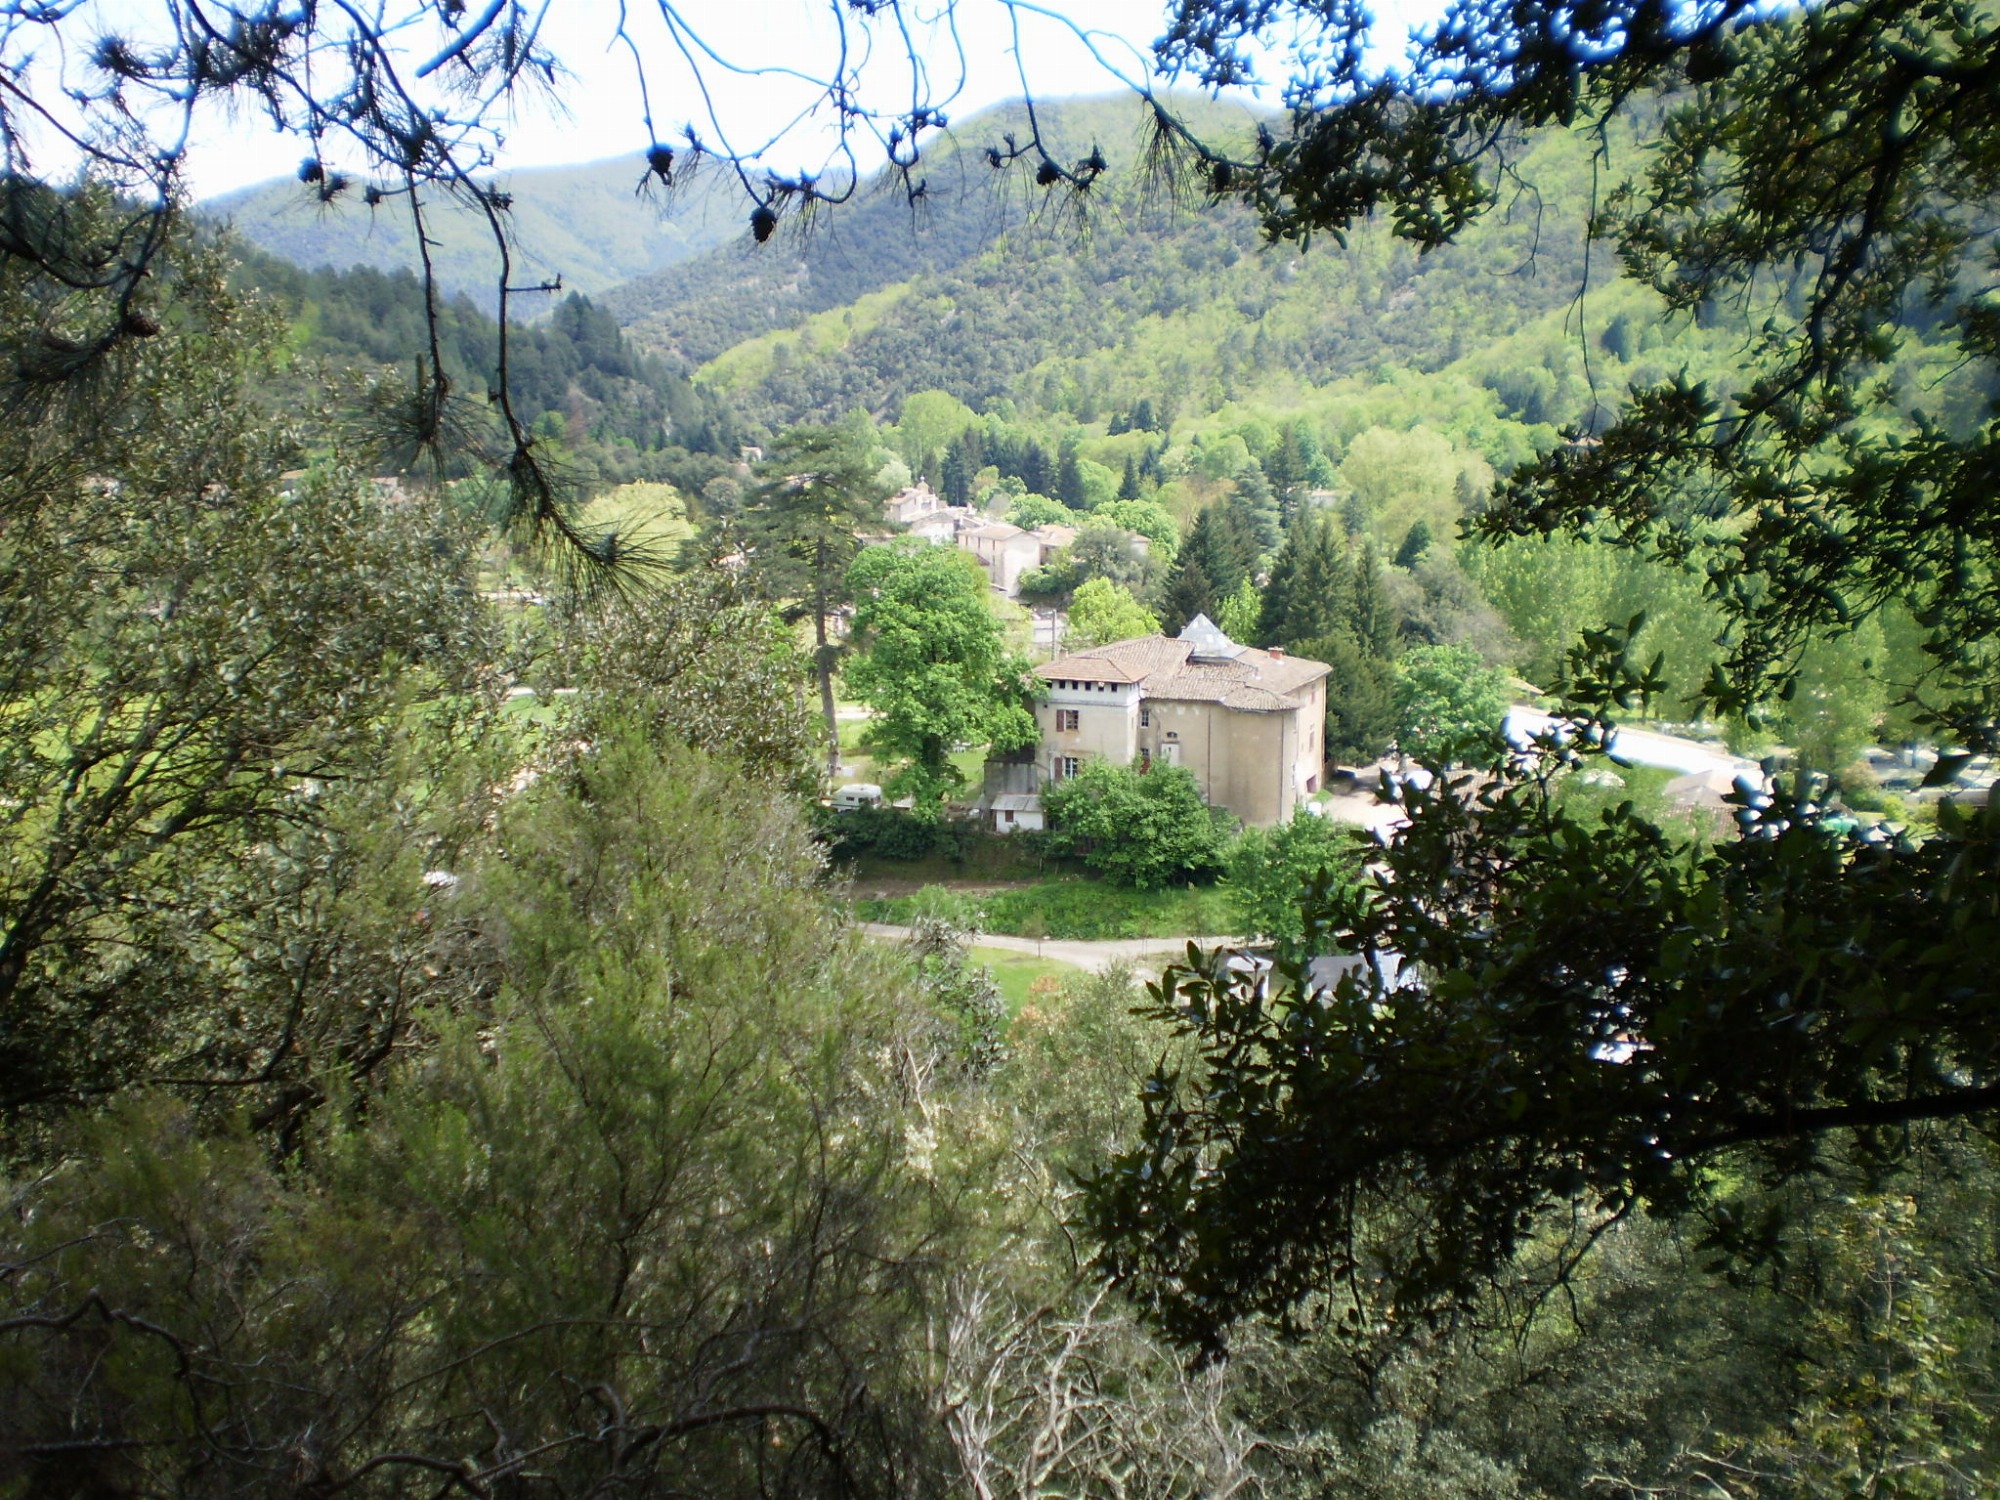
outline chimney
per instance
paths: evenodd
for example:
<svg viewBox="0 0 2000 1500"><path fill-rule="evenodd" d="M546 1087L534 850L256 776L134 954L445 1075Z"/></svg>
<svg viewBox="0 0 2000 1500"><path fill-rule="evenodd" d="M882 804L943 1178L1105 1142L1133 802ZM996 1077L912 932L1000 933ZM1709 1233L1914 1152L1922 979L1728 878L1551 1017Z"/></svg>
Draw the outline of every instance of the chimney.
<svg viewBox="0 0 2000 1500"><path fill-rule="evenodd" d="M1282 660L1284 657L1284 650L1279 647L1272 647L1267 649L1270 658L1274 660Z"/></svg>

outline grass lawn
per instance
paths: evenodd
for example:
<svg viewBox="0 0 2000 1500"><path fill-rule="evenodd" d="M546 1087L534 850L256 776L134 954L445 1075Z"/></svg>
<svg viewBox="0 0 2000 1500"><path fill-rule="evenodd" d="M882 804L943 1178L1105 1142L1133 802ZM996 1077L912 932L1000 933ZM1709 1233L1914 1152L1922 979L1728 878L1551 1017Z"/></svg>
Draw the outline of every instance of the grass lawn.
<svg viewBox="0 0 2000 1500"><path fill-rule="evenodd" d="M979 893L972 897L983 913L983 930L1009 935L1090 941L1229 934L1238 925L1227 886L1181 887L1143 892L1082 877L1058 877ZM891 923L906 922L914 897L905 896L886 899L860 899L853 903L857 920Z"/></svg>
<svg viewBox="0 0 2000 1500"><path fill-rule="evenodd" d="M1007 950L975 945L970 952L971 961L989 967L993 972L1011 1013L1017 1015L1030 998L1036 981L1042 979L1052 980L1058 985L1065 979L1084 972L1073 965Z"/></svg>

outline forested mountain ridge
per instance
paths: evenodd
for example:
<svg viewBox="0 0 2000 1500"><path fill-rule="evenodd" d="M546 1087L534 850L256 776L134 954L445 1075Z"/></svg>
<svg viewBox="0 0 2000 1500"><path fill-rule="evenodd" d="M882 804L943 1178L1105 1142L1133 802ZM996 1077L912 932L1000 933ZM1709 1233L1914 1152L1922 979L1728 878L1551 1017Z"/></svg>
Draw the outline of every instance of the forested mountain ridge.
<svg viewBox="0 0 2000 1500"><path fill-rule="evenodd" d="M1616 248L1584 235L1595 195L1638 160L1631 126L1610 133L1601 162L1580 139L1554 131L1518 144L1506 196L1455 243L1423 255L1378 223L1306 248L1266 244L1246 209L1192 205L1144 168L1142 114L1130 101L1094 99L1042 112L1046 132L1080 154L1100 142L1111 167L1085 204L1068 204L964 151L935 169L918 212L887 193L832 214L812 237L764 246L730 245L603 297L638 345L701 364L700 381L727 394L747 419L774 427L862 410L892 421L909 394L941 389L982 412L1005 400L1024 419L1101 433L1144 399L1164 430L1182 419L1226 428L1243 413L1314 420L1337 443L1373 425L1437 427L1503 471L1554 444L1563 425L1599 426L1628 389L1685 372L1692 381L1725 379L1756 333L1727 307L1669 319L1658 299L1616 276ZM1921 314L1913 317L1903 380L1910 403L1952 424L1974 419L1984 394L1967 383L1941 379L1950 359L1930 357Z"/></svg>
<svg viewBox="0 0 2000 1500"><path fill-rule="evenodd" d="M659 357L636 350L607 311L573 291L557 300L548 318L516 328L509 344L508 367L516 409L544 440L560 440L570 458L586 463L593 481L672 478L692 488L710 476L713 463L685 467L690 454L734 455L742 437L724 402L698 388ZM305 269L239 241L231 247L236 286L253 289L274 304L290 324L288 345L294 364L272 374L279 388L311 386L325 369L367 373L408 366L428 348L423 287L408 270L386 272L370 267ZM437 340L453 390L475 397L495 385L498 361L498 324L466 295L438 306Z"/></svg>
<svg viewBox="0 0 2000 1500"><path fill-rule="evenodd" d="M670 212L647 185L646 163L637 153L590 163L510 172L494 181L511 196L516 286L560 279L564 287L591 294L695 257L739 232L749 209L736 182L720 173L700 174L674 192ZM387 272L419 269L408 206L396 195L371 208L364 201L364 184L355 183L330 201L297 179L276 179L209 200L198 211L208 219L229 223L244 241L303 267L372 268ZM499 261L484 220L450 203L427 204L433 263L444 296L466 295L491 312ZM516 304L517 315L545 313L553 299L532 297Z"/></svg>
<svg viewBox="0 0 2000 1500"><path fill-rule="evenodd" d="M890 416L910 391L943 388L978 408L998 398L1061 409L1086 423L1145 394L1177 411L1200 416L1279 376L1316 385L1393 365L1433 372L1572 302L1585 279L1579 205L1590 184L1587 158L1568 140L1537 141L1518 168L1525 187L1461 244L1424 257L1372 227L1342 246L1265 247L1246 211L1192 207L1144 169L1142 115L1129 101L1079 101L1043 121L1047 131L1081 154L1100 142L1112 166L1088 202L1071 205L961 152L936 170L918 214L888 195L834 215L816 235L782 246L721 248L676 271L615 290L604 299L641 344L702 363L757 335L713 371L755 417L776 422L831 415L859 406ZM1529 421L1543 422L1552 391L1522 391L1515 402Z"/></svg>
<svg viewBox="0 0 2000 1500"><path fill-rule="evenodd" d="M609 291L604 301L641 343L701 364L748 338L793 327L816 314L844 308L922 276L948 276L990 253L1018 254L1024 245L1049 241L1073 250L1078 217L1019 172L995 171L987 152L1023 136L1028 126L1022 106L1015 103L982 113L958 127L955 146L932 152L918 175L915 199L893 178L878 179L852 202L822 213L760 245L743 236L690 261ZM1037 105L1036 119L1043 138L1060 158L1080 160L1100 147L1113 173L1132 178L1140 168L1136 107L1129 98L1056 100ZM1217 133L1249 121L1239 109L1198 99L1176 99L1176 106Z"/></svg>

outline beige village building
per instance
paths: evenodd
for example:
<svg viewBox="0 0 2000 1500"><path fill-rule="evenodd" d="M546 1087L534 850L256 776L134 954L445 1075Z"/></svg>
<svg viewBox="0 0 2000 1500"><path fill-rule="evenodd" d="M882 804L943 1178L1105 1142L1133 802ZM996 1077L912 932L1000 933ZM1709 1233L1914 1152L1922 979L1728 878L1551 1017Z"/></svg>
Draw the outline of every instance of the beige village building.
<svg viewBox="0 0 2000 1500"><path fill-rule="evenodd" d="M1074 541L1077 532L1072 528L1050 525L1029 531L1003 521L959 531L956 544L974 554L988 573L993 587L1012 599L1018 592L1020 575L1028 569L1044 564L1054 552Z"/></svg>
<svg viewBox="0 0 2000 1500"><path fill-rule="evenodd" d="M1192 772L1206 799L1254 827L1286 821L1305 798L1318 790L1322 767L1326 664L1233 642L1204 616L1197 616L1176 639L1151 635L1062 656L1034 670L1046 687L1046 699L1036 710L1042 733L1036 764L1042 781L1055 782L1074 774L1093 755L1119 765L1179 764Z"/></svg>
<svg viewBox="0 0 2000 1500"><path fill-rule="evenodd" d="M900 525L909 525L947 508L927 483L919 482L904 489L884 503L885 516L891 522Z"/></svg>

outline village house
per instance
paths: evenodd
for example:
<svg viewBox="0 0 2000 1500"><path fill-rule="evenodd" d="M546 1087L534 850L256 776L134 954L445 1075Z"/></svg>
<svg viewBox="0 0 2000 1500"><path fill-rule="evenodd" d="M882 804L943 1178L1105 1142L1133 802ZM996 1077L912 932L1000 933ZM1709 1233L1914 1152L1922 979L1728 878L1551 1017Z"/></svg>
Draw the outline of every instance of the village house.
<svg viewBox="0 0 2000 1500"><path fill-rule="evenodd" d="M1028 569L1045 564L1057 550L1075 541L1075 528L1050 525L1029 531L1006 522L994 522L961 531L957 539L960 546L972 552L989 574L993 586L1011 599L1018 594L1020 576Z"/></svg>
<svg viewBox="0 0 2000 1500"><path fill-rule="evenodd" d="M946 508L944 504L927 483L919 482L904 489L884 503L885 517L894 524L907 526Z"/></svg>
<svg viewBox="0 0 2000 1500"><path fill-rule="evenodd" d="M1226 809L1247 825L1266 826L1288 820L1301 802L1320 788L1327 665L1282 652L1238 645L1202 615L1175 637L1153 636L1127 640L1063 656L1035 669L1047 692L1036 713L1042 730L1036 770L1044 783L1072 777L1092 756L1145 769L1155 764L1183 765L1193 774L1207 802Z"/></svg>

